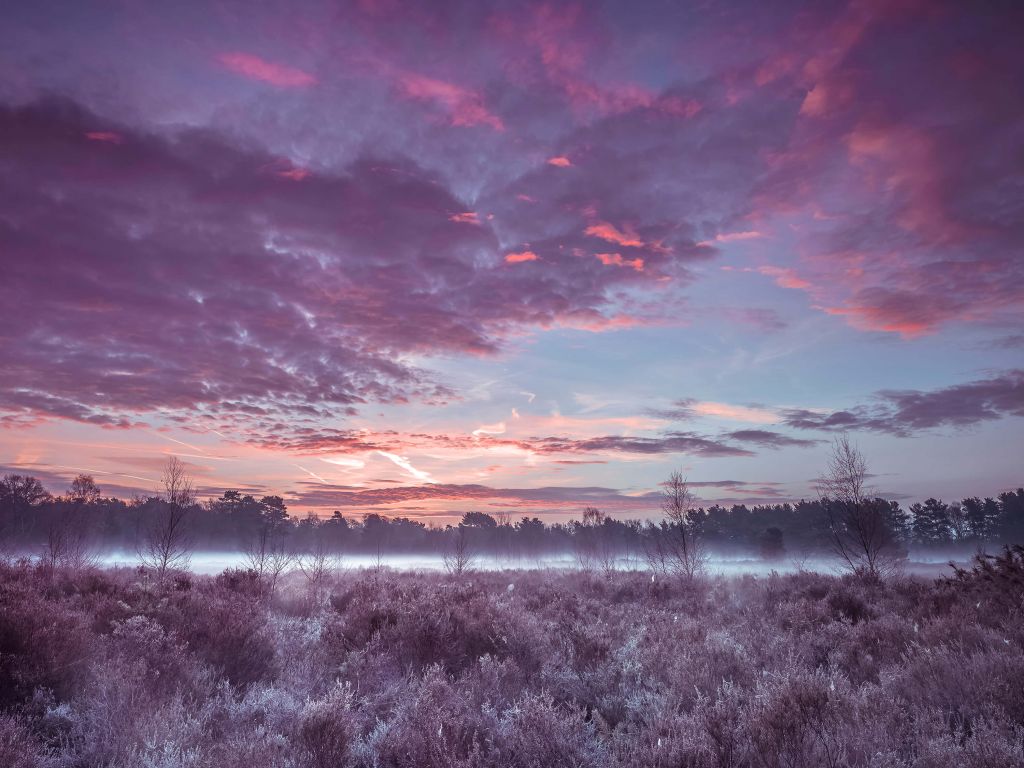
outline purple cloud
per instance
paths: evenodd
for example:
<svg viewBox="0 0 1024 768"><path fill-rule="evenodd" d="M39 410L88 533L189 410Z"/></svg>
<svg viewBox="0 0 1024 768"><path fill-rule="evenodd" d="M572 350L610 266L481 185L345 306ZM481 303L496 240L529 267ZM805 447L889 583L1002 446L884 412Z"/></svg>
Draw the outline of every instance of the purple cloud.
<svg viewBox="0 0 1024 768"><path fill-rule="evenodd" d="M1009 370L988 378L929 391L907 390L883 390L876 393L873 402L846 410L820 412L803 409L790 409L782 412L784 423L794 428L830 431L865 430L907 437L924 430L942 427L966 427L1011 416L1024 416L1024 370Z"/></svg>
<svg viewBox="0 0 1024 768"><path fill-rule="evenodd" d="M360 160L339 171L282 177L278 158L231 144L212 131L188 130L168 139L110 123L65 101L52 101L0 110L0 152L7 169L0 195L5 211L2 234L10 260L1 296L12 320L1 331L7 357L0 381L7 418L47 415L114 426L127 426L126 413L207 409L249 417L278 413L321 420L369 401L444 398L451 394L423 371L401 361L402 354L491 354L500 348L506 332L521 326L615 326L610 293L618 286L644 279L633 270L607 269L596 260L570 256L529 264L506 264L492 230L451 220L467 207L432 176L406 160ZM118 142L92 141L89 133L117 133Z"/></svg>

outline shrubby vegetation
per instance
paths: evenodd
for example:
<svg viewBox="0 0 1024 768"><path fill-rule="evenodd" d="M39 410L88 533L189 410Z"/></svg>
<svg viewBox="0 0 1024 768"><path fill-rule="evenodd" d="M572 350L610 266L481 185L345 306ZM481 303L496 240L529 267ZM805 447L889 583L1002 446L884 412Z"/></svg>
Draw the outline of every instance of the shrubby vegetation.
<svg viewBox="0 0 1024 768"><path fill-rule="evenodd" d="M298 570L277 580L242 569L207 578L177 571L160 580L154 568L101 570L24 561L0 563L0 765L17 767L110 766L262 768L270 766L735 766L1007 766L1024 764L1024 595L1019 548L935 582L903 577L877 581L815 574L687 580L643 572L517 571L447 575L325 569L317 584Z"/></svg>

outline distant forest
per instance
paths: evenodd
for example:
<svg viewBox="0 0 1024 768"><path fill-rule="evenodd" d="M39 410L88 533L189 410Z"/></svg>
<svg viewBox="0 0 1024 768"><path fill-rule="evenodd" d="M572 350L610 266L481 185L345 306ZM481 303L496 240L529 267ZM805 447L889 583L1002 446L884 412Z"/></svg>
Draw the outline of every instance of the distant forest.
<svg viewBox="0 0 1024 768"><path fill-rule="evenodd" d="M291 515L281 496L254 497L233 490L201 503L188 494L173 502L162 496L125 500L106 497L90 476L79 476L65 495L52 495L35 477L13 474L0 477L0 547L9 554L34 553L48 546L134 551L140 546L140 538L174 505L182 507L182 526L192 549L212 551L245 550L269 544L296 552L325 549L338 554L435 553L447 552L456 536L476 553L523 559L557 553L638 553L664 522L614 519L591 507L581 510L580 519L548 524L534 515L512 520L509 516L467 511L458 525L439 526L402 516L390 517L375 513L348 515L338 511L324 517ZM710 550L774 559L801 557L830 550L829 500L813 500L771 505L695 506L687 512L687 526ZM970 498L947 503L933 498L905 509L899 503L882 499L870 500L896 543L907 549L972 548L1024 541L1024 488L987 498Z"/></svg>

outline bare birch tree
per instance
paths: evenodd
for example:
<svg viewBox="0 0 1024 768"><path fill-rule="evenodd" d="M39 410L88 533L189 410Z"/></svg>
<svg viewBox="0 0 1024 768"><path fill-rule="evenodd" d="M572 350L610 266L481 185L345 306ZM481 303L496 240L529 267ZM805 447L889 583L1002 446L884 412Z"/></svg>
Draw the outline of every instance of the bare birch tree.
<svg viewBox="0 0 1024 768"><path fill-rule="evenodd" d="M876 580L893 573L902 564L903 554L887 520L887 505L879 500L870 498L867 462L861 450L844 434L834 440L825 474L817 482L817 489L826 512L832 546L846 570L855 575L871 580Z"/></svg>
<svg viewBox="0 0 1024 768"><path fill-rule="evenodd" d="M694 581L706 572L708 557L694 513L694 499L684 475L678 471L673 471L663 485L661 508L665 518L659 526L651 526L645 552L648 564L652 570L677 577L687 581Z"/></svg>
<svg viewBox="0 0 1024 768"><path fill-rule="evenodd" d="M191 558L191 547L186 526L187 515L196 500L193 484L186 471L184 463L172 455L166 462L162 477L165 498L144 533L139 554L143 564L156 571L158 578L162 581L170 570L187 568Z"/></svg>
<svg viewBox="0 0 1024 768"><path fill-rule="evenodd" d="M475 559L466 526L460 524L455 530L453 539L443 556L443 562L448 573L454 576L461 576L468 572L473 566Z"/></svg>

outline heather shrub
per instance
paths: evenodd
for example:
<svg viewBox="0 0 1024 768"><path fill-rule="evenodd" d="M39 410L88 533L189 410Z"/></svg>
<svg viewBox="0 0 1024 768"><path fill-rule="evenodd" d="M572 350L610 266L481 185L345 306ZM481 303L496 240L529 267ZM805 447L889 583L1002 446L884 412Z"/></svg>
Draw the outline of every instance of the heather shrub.
<svg viewBox="0 0 1024 768"><path fill-rule="evenodd" d="M845 620L852 624L856 624L874 616L874 612L871 608L868 600L863 593L865 589L864 585L850 582L843 583L841 582L829 591L827 598L828 605L832 612L834 618Z"/></svg>
<svg viewBox="0 0 1024 768"><path fill-rule="evenodd" d="M275 672L275 651L268 628L263 606L254 597L229 590L219 583L212 588L183 598L178 608L181 613L175 619L180 622L177 632L192 651L235 686L244 687L260 681L273 679Z"/></svg>
<svg viewBox="0 0 1024 768"><path fill-rule="evenodd" d="M771 768L799 768L803 766L837 766L843 763L844 749L838 733L843 707L836 692L835 679L821 672L795 671L789 674L772 674L759 682L750 710L749 729L754 752L760 763Z"/></svg>
<svg viewBox="0 0 1024 768"><path fill-rule="evenodd" d="M368 744L379 765L397 768L427 768L431 766L467 766L482 763L481 755L485 750L484 738L487 732L493 732L493 727L485 727L481 713L470 706L463 694L447 679L440 667L431 667L422 678L410 686L392 717L379 723L368 739Z"/></svg>
<svg viewBox="0 0 1024 768"><path fill-rule="evenodd" d="M272 685L257 683L246 689L242 695L225 682L204 705L202 714L206 729L205 752L209 765L219 768L289 768L297 764L302 750L298 735L304 703L298 696L291 692Z"/></svg>
<svg viewBox="0 0 1024 768"><path fill-rule="evenodd" d="M858 685L867 682L877 683L881 670L900 663L918 636L909 620L897 615L887 614L873 620L861 622L842 635L830 658L851 681Z"/></svg>
<svg viewBox="0 0 1024 768"><path fill-rule="evenodd" d="M256 570L252 569L233 568L227 569L217 576L215 582L218 588L225 591L236 593L252 600L262 598L266 593L266 585Z"/></svg>
<svg viewBox="0 0 1024 768"><path fill-rule="evenodd" d="M947 588L1003 610L1024 609L1024 545L1018 544L1011 546L1005 546L1000 553L993 555L980 553L975 556L971 568L965 569L951 563L955 574L944 583Z"/></svg>
<svg viewBox="0 0 1024 768"><path fill-rule="evenodd" d="M303 710L298 728L298 743L305 756L304 762L312 768L333 768L347 763L360 735L359 719L353 711L354 692L348 685L338 685L321 699L308 702Z"/></svg>
<svg viewBox="0 0 1024 768"><path fill-rule="evenodd" d="M246 571L155 581L134 570L42 574L29 566L0 566L0 765L261 768L311 766L659 766L728 767L1020 765L1024 719L1024 613L983 596L978 587L901 577L878 585L813 573L706 579L689 586L639 573L481 572L457 579L431 573L349 572L327 578L323 599L310 603L303 580L289 576L271 598Z"/></svg>
<svg viewBox="0 0 1024 768"><path fill-rule="evenodd" d="M376 648L390 653L395 661L408 668L419 670L438 663L449 673L457 673L482 656L501 654L504 650L498 641L497 612L492 600L479 589L460 584L390 583L382 587L370 582L359 582L346 594L332 598L332 605L341 608L342 619L330 631L331 644L341 653L362 648L376 640Z"/></svg>
<svg viewBox="0 0 1024 768"><path fill-rule="evenodd" d="M1019 724L1024 724L1024 660L1020 653L1010 653L998 648L972 653L947 645L930 648L927 653L906 657L900 665L892 667L885 681L886 686L910 705L936 708L945 715L951 728L964 728L969 734L976 720L989 716Z"/></svg>
<svg viewBox="0 0 1024 768"><path fill-rule="evenodd" d="M0 714L0 764L6 768L43 768L47 763L27 728L15 716Z"/></svg>
<svg viewBox="0 0 1024 768"><path fill-rule="evenodd" d="M607 751L593 736L594 722L587 719L586 713L570 706L557 707L550 695L530 693L502 714L493 732L494 751L490 761L490 765L514 768L545 768L549 766L581 766L606 764L608 759Z"/></svg>
<svg viewBox="0 0 1024 768"><path fill-rule="evenodd" d="M38 688L49 690L60 699L65 699L80 685L87 672L88 659L92 656L95 644L87 616L69 607L62 599L47 599L28 577L0 583L0 710L15 706L28 700Z"/></svg>
<svg viewBox="0 0 1024 768"><path fill-rule="evenodd" d="M704 753L709 758L706 762L719 768L730 768L747 764L752 748L748 737L746 712L748 704L748 698L743 690L736 687L730 682L724 682L717 692L713 702L706 701L700 709L697 722L703 733L705 746Z"/></svg>
<svg viewBox="0 0 1024 768"><path fill-rule="evenodd" d="M189 655L186 646L172 634L168 634L158 623L144 616L138 615L115 623L109 639L110 650L126 665L136 665L141 679L141 685L147 693L161 697L168 696L178 691L193 692L204 683L204 676L199 667Z"/></svg>

